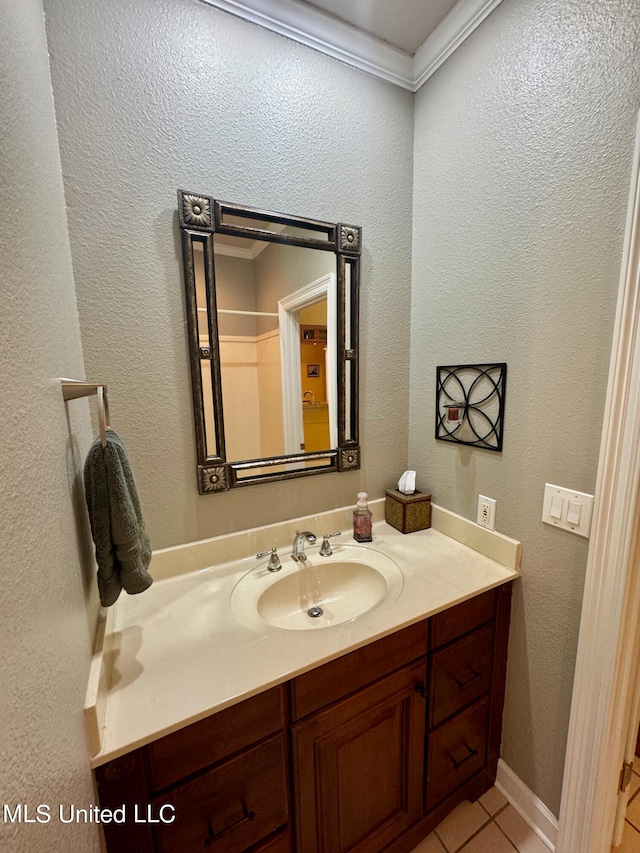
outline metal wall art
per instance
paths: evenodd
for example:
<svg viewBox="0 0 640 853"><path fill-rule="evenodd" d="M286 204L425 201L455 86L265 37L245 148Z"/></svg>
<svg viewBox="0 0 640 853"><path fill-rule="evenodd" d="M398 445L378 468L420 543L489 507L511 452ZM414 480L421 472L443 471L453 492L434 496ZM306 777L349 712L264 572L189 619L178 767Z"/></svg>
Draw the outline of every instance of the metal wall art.
<svg viewBox="0 0 640 853"><path fill-rule="evenodd" d="M437 366L436 416L435 437L440 440L497 451L502 451L507 364L503 363L449 366Z"/></svg>

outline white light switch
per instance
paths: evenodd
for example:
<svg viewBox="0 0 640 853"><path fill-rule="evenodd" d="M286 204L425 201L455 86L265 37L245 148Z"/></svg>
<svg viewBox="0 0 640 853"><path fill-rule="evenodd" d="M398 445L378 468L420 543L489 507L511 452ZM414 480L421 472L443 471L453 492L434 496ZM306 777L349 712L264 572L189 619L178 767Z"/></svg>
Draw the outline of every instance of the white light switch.
<svg viewBox="0 0 640 853"><path fill-rule="evenodd" d="M557 519L561 519L564 505L564 499L559 495L553 493L551 500L550 508L549 512L552 518Z"/></svg>
<svg viewBox="0 0 640 853"><path fill-rule="evenodd" d="M589 537L593 504L593 495L579 492L549 484L545 484L542 520L546 523L578 534L585 537Z"/></svg>
<svg viewBox="0 0 640 853"><path fill-rule="evenodd" d="M569 504L567 514L567 522L574 525L579 525L580 521L581 513L582 508L580 503L576 501L569 501Z"/></svg>

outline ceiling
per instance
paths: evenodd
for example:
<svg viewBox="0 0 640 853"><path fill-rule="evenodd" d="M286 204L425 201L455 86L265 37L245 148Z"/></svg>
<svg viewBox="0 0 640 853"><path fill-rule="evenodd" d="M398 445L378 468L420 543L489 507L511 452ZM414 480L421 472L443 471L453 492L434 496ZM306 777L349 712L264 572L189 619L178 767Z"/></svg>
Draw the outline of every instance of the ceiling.
<svg viewBox="0 0 640 853"><path fill-rule="evenodd" d="M200 0L205 3L254 23L403 88L415 92L503 0L374 0Z"/></svg>
<svg viewBox="0 0 640 853"><path fill-rule="evenodd" d="M368 34L387 42L412 56L452 9L458 0L379 0L306 0L306 4L323 10Z"/></svg>

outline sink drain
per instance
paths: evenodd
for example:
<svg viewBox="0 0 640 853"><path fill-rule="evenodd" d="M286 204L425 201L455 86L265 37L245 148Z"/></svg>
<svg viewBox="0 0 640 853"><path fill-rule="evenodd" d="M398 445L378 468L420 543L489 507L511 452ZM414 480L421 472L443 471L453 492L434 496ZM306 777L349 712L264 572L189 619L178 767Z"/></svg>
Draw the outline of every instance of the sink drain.
<svg viewBox="0 0 640 853"><path fill-rule="evenodd" d="M308 616L315 618L319 617L323 615L323 609L317 606L315 606L310 608L307 612Z"/></svg>

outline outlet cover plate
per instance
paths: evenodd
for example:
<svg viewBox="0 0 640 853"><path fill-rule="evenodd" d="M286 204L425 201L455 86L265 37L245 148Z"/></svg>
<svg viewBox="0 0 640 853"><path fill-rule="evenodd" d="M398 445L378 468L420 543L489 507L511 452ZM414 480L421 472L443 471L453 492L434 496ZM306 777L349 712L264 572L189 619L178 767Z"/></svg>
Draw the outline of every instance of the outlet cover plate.
<svg viewBox="0 0 640 853"><path fill-rule="evenodd" d="M490 530L495 530L496 508L496 500L479 494L478 498L477 521L478 524Z"/></svg>
<svg viewBox="0 0 640 853"><path fill-rule="evenodd" d="M584 493L547 483L545 487L543 504L542 521L553 526L572 532L584 537L589 538L592 517L594 496ZM577 511L580 520L575 521Z"/></svg>

